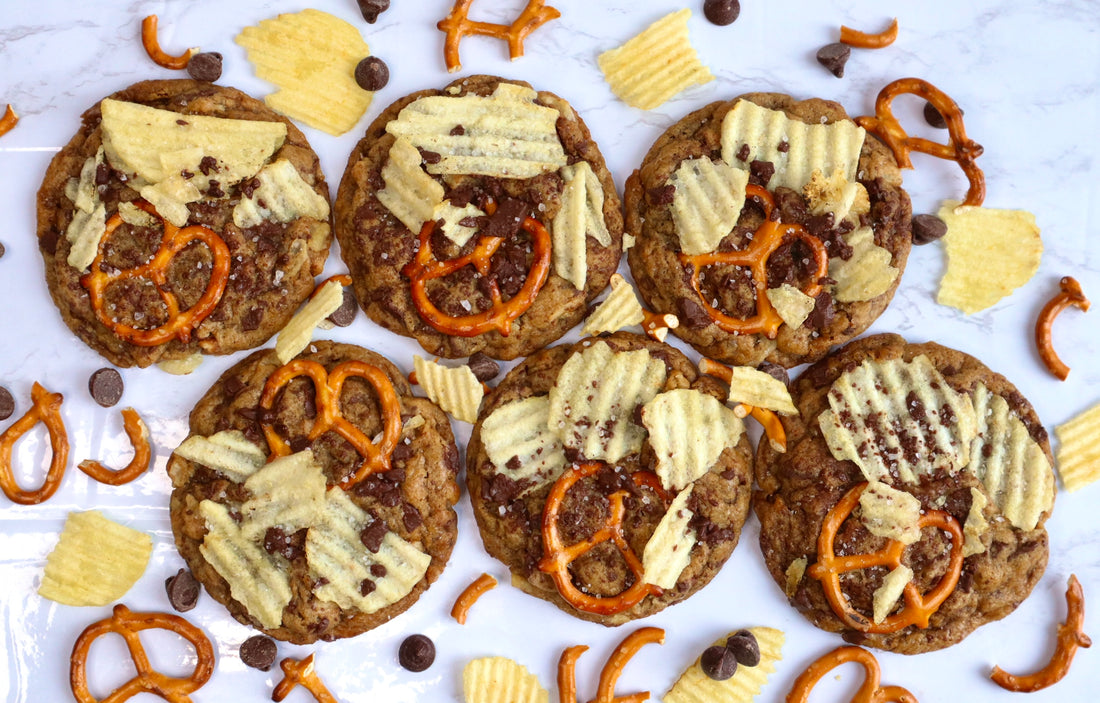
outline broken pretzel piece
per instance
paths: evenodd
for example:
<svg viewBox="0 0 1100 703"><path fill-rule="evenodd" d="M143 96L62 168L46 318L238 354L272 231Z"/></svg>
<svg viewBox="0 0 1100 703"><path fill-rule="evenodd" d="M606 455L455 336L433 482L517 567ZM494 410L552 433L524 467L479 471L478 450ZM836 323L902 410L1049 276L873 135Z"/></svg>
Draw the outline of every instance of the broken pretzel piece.
<svg viewBox="0 0 1100 703"><path fill-rule="evenodd" d="M149 431L143 420L134 408L125 408L122 412L125 433L134 449L134 456L127 466L118 470L113 470L94 460L86 460L79 463L78 468L90 477L101 483L114 486L126 484L136 479L148 469L152 455Z"/></svg>
<svg viewBox="0 0 1100 703"><path fill-rule="evenodd" d="M898 33L898 21L895 17L890 26L882 32L875 34L868 33L842 25L840 29L840 43L856 48L871 49L883 48L890 45L896 40Z"/></svg>
<svg viewBox="0 0 1100 703"><path fill-rule="evenodd" d="M278 702L284 700L295 687L300 685L311 693L318 703L339 703L338 699L329 691L315 671L314 662L314 654L312 653L302 660L296 660L289 657L282 660L280 664L284 677L276 686L272 693L272 700Z"/></svg>
<svg viewBox="0 0 1100 703"><path fill-rule="evenodd" d="M510 59L514 60L524 55L523 43L527 36L546 22L560 17L560 12L556 9L545 5L545 0L528 0L527 5L520 14L510 25L473 21L468 18L468 12L473 0L457 0L447 17L437 24L437 28L446 34L444 54L447 68L450 73L460 69L459 46L464 36L473 35L491 36L508 42Z"/></svg>
<svg viewBox="0 0 1100 703"><path fill-rule="evenodd" d="M465 624L468 611L477 600L485 593L497 586L497 580L487 573L483 573L460 594L451 610L451 616L461 625Z"/></svg>
<svg viewBox="0 0 1100 703"><path fill-rule="evenodd" d="M799 675L786 699L787 703L806 703L814 687L827 673L848 662L855 662L864 669L864 679L850 703L918 703L914 695L905 688L898 686L880 686L881 671L877 660L870 651L854 646L843 646L828 653L811 663L803 673Z"/></svg>
<svg viewBox="0 0 1100 703"><path fill-rule="evenodd" d="M1045 305L1036 321L1035 334L1036 345L1041 359L1048 370L1063 382L1067 377L1070 369L1059 357L1053 347L1052 340L1052 327L1055 319L1066 307L1073 306L1086 313L1092 304L1084 295L1078 280L1067 276L1060 279L1060 292Z"/></svg>
<svg viewBox="0 0 1100 703"><path fill-rule="evenodd" d="M191 47L180 56L172 56L163 51L159 44L158 35L158 17L155 13L143 18L141 30L142 43L149 57L158 65L165 68L177 70L186 69L191 57L199 51L198 47Z"/></svg>
<svg viewBox="0 0 1100 703"><path fill-rule="evenodd" d="M9 103L6 107L3 117L0 120L0 137L13 129L18 122L20 120Z"/></svg>

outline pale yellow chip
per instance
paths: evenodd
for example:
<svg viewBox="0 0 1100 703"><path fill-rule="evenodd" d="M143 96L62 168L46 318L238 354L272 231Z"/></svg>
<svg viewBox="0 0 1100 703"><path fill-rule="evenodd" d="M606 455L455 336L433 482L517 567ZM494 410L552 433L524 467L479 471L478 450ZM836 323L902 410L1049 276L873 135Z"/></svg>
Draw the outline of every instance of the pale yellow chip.
<svg viewBox="0 0 1100 703"><path fill-rule="evenodd" d="M970 491L972 500L970 509L963 528L965 539L962 553L964 558L976 554L985 552L986 548L981 539L983 534L988 530L989 524L984 515L984 509L988 502L985 494L975 487L971 487Z"/></svg>
<svg viewBox="0 0 1100 703"><path fill-rule="evenodd" d="M800 557L792 560L785 572L786 578L784 588L785 595L789 598L793 597L797 591L798 586L805 574L808 564L808 559L805 557Z"/></svg>
<svg viewBox="0 0 1100 703"><path fill-rule="evenodd" d="M712 396L693 389L674 389L657 395L643 406L642 423L649 434L649 440L657 459L656 473L667 490L680 490L705 474L714 466L724 449L737 445L745 426L731 409Z"/></svg>
<svg viewBox="0 0 1100 703"><path fill-rule="evenodd" d="M1067 491L1073 492L1094 482L1100 477L1100 405L1097 405L1056 427L1055 431L1059 441L1057 456L1058 471Z"/></svg>
<svg viewBox="0 0 1100 703"><path fill-rule="evenodd" d="M104 203L99 202L90 213L79 209L74 212L74 216L66 230L65 237L70 243L70 252L67 258L67 264L81 271L87 270L93 262L98 251L100 242L106 231L106 209Z"/></svg>
<svg viewBox="0 0 1100 703"><path fill-rule="evenodd" d="M463 691L465 703L549 703L549 692L541 686L536 676L528 671L524 666L504 657L487 657L470 661L463 669Z"/></svg>
<svg viewBox="0 0 1100 703"><path fill-rule="evenodd" d="M808 201L810 213L814 215L832 213L834 225L838 225L847 218L858 224L858 216L870 211L869 197L865 187L859 182L849 182L843 169L838 169L830 176L826 177L821 170L814 170L809 181L803 188L803 194Z"/></svg>
<svg viewBox="0 0 1100 703"><path fill-rule="evenodd" d="M723 681L711 679L703 672L700 657L687 669L663 698L664 703L751 703L767 682L769 675L775 672L777 663L782 657L782 649L785 639L783 632L777 629L765 627L748 628L758 642L761 658L756 667L739 666L732 677ZM717 641L714 645L724 645L727 639L735 633L731 633Z"/></svg>
<svg viewBox="0 0 1100 703"><path fill-rule="evenodd" d="M1023 422L1013 412L1004 398L989 391L980 381L973 392L973 400L978 422L978 432L970 447L971 462L965 467L982 482L986 495L998 510L1013 526L1023 530L1033 530L1043 513L1049 511L1053 505L1055 488L1053 471L1045 452L1031 436Z"/></svg>
<svg viewBox="0 0 1100 703"><path fill-rule="evenodd" d="M603 302L596 306L586 320L582 330L585 335L596 335L602 332L614 332L632 325L640 325L645 319L643 308L632 287L621 274L615 273L610 280L611 292Z"/></svg>
<svg viewBox="0 0 1100 703"><path fill-rule="evenodd" d="M557 432L565 446L576 450L587 459L614 462L629 454L641 451L646 431L633 422L635 409L651 400L664 385L666 374L665 362L650 355L646 349L614 353L604 341L598 341L567 359L549 393L550 403L548 427Z"/></svg>
<svg viewBox="0 0 1100 703"><path fill-rule="evenodd" d="M196 202L202 199L202 194L192 180L186 179L178 174L174 174L161 181L151 184L142 186L138 189L141 197L150 203L161 217L178 227L185 227L190 217L189 203Z"/></svg>
<svg viewBox="0 0 1100 703"><path fill-rule="evenodd" d="M158 361L155 365L163 371L172 375L187 375L195 371L202 363L204 359L202 352L195 352L185 357L177 359L169 359Z"/></svg>
<svg viewBox="0 0 1100 703"><path fill-rule="evenodd" d="M245 480L244 486L251 496L239 507L242 518L240 529L245 538L261 542L267 530L272 527L280 527L287 535L310 526L321 518L325 509L326 478L319 463L314 459L312 450L306 450L278 458L268 463Z"/></svg>
<svg viewBox="0 0 1100 703"><path fill-rule="evenodd" d="M103 139L107 160L116 170L135 175L148 184L158 183L182 171L180 163L173 163L168 171L161 155L176 152L197 155L194 163L185 165L191 173L200 174L199 161L204 155L215 159L218 179L223 189L254 175L282 145L287 134L286 125L281 122L230 119L201 115L187 115L128 102L105 99L101 102Z"/></svg>
<svg viewBox="0 0 1100 703"><path fill-rule="evenodd" d="M767 373L746 366L736 366L731 368L731 377L728 401L771 410L786 415L797 415L798 411L795 407L787 387L783 382Z"/></svg>
<svg viewBox="0 0 1100 703"><path fill-rule="evenodd" d="M480 438L488 456L498 472L517 482L529 480L530 484L522 490L521 496L544 485L556 481L565 469L566 463L563 446L557 434L549 429L548 422L550 401L547 395L526 398L500 406L482 421Z"/></svg>
<svg viewBox="0 0 1100 703"><path fill-rule="evenodd" d="M880 623L893 611L904 591L905 586L912 580L913 570L903 564L896 567L885 576L881 585L873 593L873 619L876 624Z"/></svg>
<svg viewBox="0 0 1100 703"><path fill-rule="evenodd" d="M353 608L364 613L372 613L405 598L423 578L432 559L429 555L391 531L386 533L377 552L372 552L363 544L360 534L375 519L357 506L343 489L334 486L325 495L325 507L319 519L307 532L305 551L311 574L315 580L325 580L313 591L319 599L337 604L342 608ZM361 586L367 579L374 583L374 589L365 596ZM386 570L381 578L373 574L370 568L379 564Z"/></svg>
<svg viewBox="0 0 1100 703"><path fill-rule="evenodd" d="M714 79L713 74L703 65L690 41L687 22L692 12L687 8L667 15L653 23L642 32L617 48L606 51L599 55L598 64L613 93L629 105L646 110L655 108L690 86L704 84Z"/></svg>
<svg viewBox="0 0 1100 703"><path fill-rule="evenodd" d="M564 183L560 207L551 224L553 259L555 273L571 283L579 290L584 290L587 274L587 236L591 235L604 247L611 246L611 237L604 219L604 194L602 185L588 162L582 161L572 165L563 166L560 170Z"/></svg>
<svg viewBox="0 0 1100 703"><path fill-rule="evenodd" d="M484 388L474 375L469 366L447 367L424 359L417 354L414 358L414 367L418 382L426 395L442 409L458 420L472 424L476 422L478 413L484 394Z"/></svg>
<svg viewBox="0 0 1100 703"><path fill-rule="evenodd" d="M339 308L343 301L343 287L337 280L329 280L316 290L314 294L279 332L275 346L276 355L281 364L286 364L298 355L309 344L318 325Z"/></svg>
<svg viewBox="0 0 1100 703"><path fill-rule="evenodd" d="M152 227L157 225L157 219L147 212L136 206L133 202L127 201L123 201L118 203L118 213L122 221L132 226L139 227Z"/></svg>
<svg viewBox="0 0 1100 703"><path fill-rule="evenodd" d="M861 521L871 534L895 540L907 545L919 541L921 536L920 520L922 507L919 499L907 492L899 490L879 481L875 481L870 483L860 495Z"/></svg>
<svg viewBox="0 0 1100 703"><path fill-rule="evenodd" d="M397 118L387 124L386 131L396 137L405 138L414 146L439 155L439 162L426 164L428 173L447 175L484 175L501 178L526 179L561 168L568 162L556 130L559 110L535 103L538 93L529 87L501 82L490 97L471 94L455 97L436 95L419 98L402 109ZM457 134L456 126L462 126L462 134Z"/></svg>
<svg viewBox="0 0 1100 703"><path fill-rule="evenodd" d="M779 287L765 290L768 299L783 322L793 329L801 327L816 305L816 299L804 293L797 288L789 284L784 284Z"/></svg>
<svg viewBox="0 0 1100 703"><path fill-rule="evenodd" d="M280 89L265 98L265 102L275 110L334 136L339 136L354 127L370 105L374 93L358 87L354 75L358 63L369 55L369 48L354 25L327 13L312 8L298 13L279 15L243 29L234 41L246 49L258 77L275 84Z"/></svg>
<svg viewBox="0 0 1100 703"><path fill-rule="evenodd" d="M892 255L888 250L875 244L873 230L869 227L863 227L844 235L845 242L852 248L852 255L847 259L835 257L829 259L828 275L836 281L833 293L834 298L840 302L858 302L870 300L888 291L900 274L900 270L891 265Z"/></svg>
<svg viewBox="0 0 1100 703"><path fill-rule="evenodd" d="M376 192L377 199L400 221L413 233L418 234L426 221L433 219L437 207L442 204L445 191L442 185L425 172L421 167L422 158L418 150L407 139L399 138L393 142L381 172L386 188Z"/></svg>
<svg viewBox="0 0 1100 703"><path fill-rule="evenodd" d="M697 540L695 530L688 525L694 514L686 505L695 484L690 484L675 497L646 544L643 554L643 581L667 590L675 587L680 575L691 561L691 551Z"/></svg>
<svg viewBox="0 0 1100 703"><path fill-rule="evenodd" d="M266 628L276 628L282 624L283 610L293 597L287 573L261 545L245 537L225 505L204 499L199 505L199 512L206 522L207 532L200 547L201 556L229 583L231 596Z"/></svg>
<svg viewBox="0 0 1100 703"><path fill-rule="evenodd" d="M459 247L463 247L477 231L477 227L460 224L463 219L485 216L484 212L474 204L470 203L461 208L456 207L448 201L442 201L434 207L430 220L442 221L441 229L444 235Z"/></svg>
<svg viewBox="0 0 1100 703"><path fill-rule="evenodd" d="M302 217L327 222L330 209L326 198L315 191L312 185L306 182L292 163L286 159L280 159L261 168L257 176L260 185L248 196L243 194L233 211L233 222L240 228L254 227L265 221L287 223Z"/></svg>
<svg viewBox="0 0 1100 703"><path fill-rule="evenodd" d="M99 191L96 182L96 176L100 165L105 163L104 147L101 145L94 156L88 157L83 164L78 178L69 180L66 185L66 195L73 203L77 209L86 212L92 212L100 201Z"/></svg>
<svg viewBox="0 0 1100 703"><path fill-rule="evenodd" d="M236 482L242 482L265 465L267 458L263 449L252 443L240 430L224 430L208 437L197 435L190 436L175 450L174 454L184 459L195 462L219 472Z"/></svg>
<svg viewBox="0 0 1100 703"><path fill-rule="evenodd" d="M38 593L45 598L67 605L78 606L103 606L122 598L144 573L152 552L152 540L149 535L113 522L97 511L69 513L57 544L47 557L47 561Z"/></svg>
<svg viewBox="0 0 1100 703"><path fill-rule="evenodd" d="M937 303L954 307L968 315L989 308L1029 281L1038 269L1043 249L1040 231L1032 214L1022 210L1006 210L958 205L957 201L946 201L937 215L947 224L947 232L943 239L947 257L947 267L937 295Z"/></svg>
<svg viewBox="0 0 1100 703"><path fill-rule="evenodd" d="M706 156L682 161L668 182L674 189L671 212L682 251L690 256L714 252L723 238L731 232L738 220L745 201L749 172L745 170L734 168L722 161L714 162Z"/></svg>
<svg viewBox="0 0 1100 703"><path fill-rule="evenodd" d="M837 378L828 392L830 408L819 415L819 425L834 458L855 461L868 481L884 480L893 475L903 483L915 483L922 476L942 471L952 476L969 463L971 443L978 431L974 405L968 395L954 391L926 356L921 355L909 362L898 359L876 361L868 360Z"/></svg>
<svg viewBox="0 0 1100 703"><path fill-rule="evenodd" d="M806 184L810 182L815 171L831 174L841 173L846 182L854 182L866 131L850 120L846 119L827 124L816 123L812 124L789 118L782 111L765 108L746 100L740 100L729 111L723 121L721 139L722 159L735 168L749 169L752 161L757 160L772 163L776 170L766 186L770 191L781 186L801 192ZM748 158L743 161L737 157L744 145L748 145ZM785 143L785 150L780 150L780 145Z"/></svg>

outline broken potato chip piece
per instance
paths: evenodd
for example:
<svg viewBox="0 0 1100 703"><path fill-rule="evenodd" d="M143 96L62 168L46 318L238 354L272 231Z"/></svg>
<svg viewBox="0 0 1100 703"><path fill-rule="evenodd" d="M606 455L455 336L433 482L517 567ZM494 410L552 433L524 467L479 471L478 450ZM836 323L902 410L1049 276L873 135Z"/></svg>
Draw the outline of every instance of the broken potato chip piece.
<svg viewBox="0 0 1100 703"><path fill-rule="evenodd" d="M1059 441L1057 456L1058 471L1067 491L1073 492L1094 482L1100 477L1100 403L1055 428L1056 435Z"/></svg>
<svg viewBox="0 0 1100 703"><path fill-rule="evenodd" d="M715 251L721 241L736 225L745 202L749 174L747 170L737 169L722 161L716 163L705 157L684 160L669 180L674 189L671 212L683 254L698 255Z"/></svg>
<svg viewBox="0 0 1100 703"><path fill-rule="evenodd" d="M662 700L666 703L751 703L767 682L768 676L776 670L776 663L782 658L782 649L785 639L784 633L777 629L765 627L747 628L756 639L760 652L760 662L755 666L738 666L732 677L721 681L710 678L703 671L700 657L684 672ZM735 631L713 643L723 647Z"/></svg>
<svg viewBox="0 0 1100 703"><path fill-rule="evenodd" d="M336 311L343 302L343 287L339 281L330 279L320 286L306 303L291 319L278 335L275 347L276 355L280 363L285 365L297 356L309 344L318 325Z"/></svg>
<svg viewBox="0 0 1100 703"><path fill-rule="evenodd" d="M787 387L782 381L762 371L744 366L735 366L730 368L729 389L728 401L774 411L786 415L797 415L798 411L795 407Z"/></svg>
<svg viewBox="0 0 1100 703"><path fill-rule="evenodd" d="M620 273L612 274L610 281L611 291L607 298L595 308L586 320L583 329L585 335L596 335L603 332L615 332L629 326L642 324L645 318L644 311L632 287Z"/></svg>
<svg viewBox="0 0 1100 703"><path fill-rule="evenodd" d="M765 294L779 316L785 324L794 329L800 328L816 306L816 299L804 293L794 286L785 283L779 287L767 289Z"/></svg>
<svg viewBox="0 0 1100 703"><path fill-rule="evenodd" d="M566 461L563 446L558 435L548 427L549 407L550 403L548 395L530 397L499 406L482 421L480 438L489 458L500 473L517 482L526 481L531 482L519 495L526 493L557 480L566 467Z"/></svg>
<svg viewBox="0 0 1100 703"><path fill-rule="evenodd" d="M875 244L873 230L869 227L862 227L844 236L845 241L853 250L848 260L837 257L829 259L828 275L836 281L833 293L835 299L840 302L860 302L870 300L888 291L900 274L900 270L890 264L892 257L890 251Z"/></svg>
<svg viewBox="0 0 1100 703"><path fill-rule="evenodd" d="M174 453L184 459L195 462L221 473L236 482L242 482L266 464L267 456L263 449L253 443L240 430L224 430L208 437L193 435L184 440Z"/></svg>
<svg viewBox="0 0 1100 703"><path fill-rule="evenodd" d="M681 491L672 502L651 536L644 549L642 561L644 571L642 580L663 589L670 589L675 587L680 575L690 562L691 558L690 553L696 542L696 534L694 528L690 527L690 521L694 514L686 505L695 484L690 484Z"/></svg>
<svg viewBox="0 0 1100 703"><path fill-rule="evenodd" d="M122 598L144 573L152 552L152 540L149 535L116 523L94 510L70 513L56 546L47 557L47 563L38 591L43 597L65 605L82 606L103 606Z"/></svg>
<svg viewBox="0 0 1100 703"><path fill-rule="evenodd" d="M471 424L476 422L478 414L484 394L484 388L474 375L469 366L447 367L424 359L417 354L414 358L414 367L418 383L428 397L443 410L459 420Z"/></svg>
<svg viewBox="0 0 1100 703"><path fill-rule="evenodd" d="M591 235L603 247L611 246L611 236L604 219L604 193L602 184L588 162L581 161L571 165L563 166L559 172L564 182L560 208L551 225L555 273L570 282L579 290L584 290L587 277L587 236Z"/></svg>
<svg viewBox="0 0 1100 703"><path fill-rule="evenodd" d="M868 487L860 494L861 521L872 535L895 540L907 545L920 541L921 531L919 523L922 508L919 500L911 494L877 481L869 483Z"/></svg>
<svg viewBox="0 0 1100 703"><path fill-rule="evenodd" d="M649 433L648 440L654 451L657 459L656 473L667 490L680 490L704 475L713 467L724 450L737 444L744 429L743 423L732 410L712 396L693 389L674 389L657 395L642 407L642 424Z"/></svg>
<svg viewBox="0 0 1100 703"><path fill-rule="evenodd" d="M503 657L488 657L471 660L463 669L463 690L465 703L549 703L549 692L541 686L537 677L521 665L510 659Z"/></svg>

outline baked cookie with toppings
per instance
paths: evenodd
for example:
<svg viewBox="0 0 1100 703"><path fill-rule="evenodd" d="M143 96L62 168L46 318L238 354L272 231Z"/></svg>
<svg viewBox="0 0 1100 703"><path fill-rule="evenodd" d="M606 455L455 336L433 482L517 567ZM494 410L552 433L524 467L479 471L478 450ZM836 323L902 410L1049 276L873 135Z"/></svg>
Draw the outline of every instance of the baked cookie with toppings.
<svg viewBox="0 0 1100 703"><path fill-rule="evenodd" d="M1030 593L1044 571L1049 552L1045 523L1053 507L1055 487L1048 436L1031 405L1010 382L967 354L932 343L910 344L897 335L885 334L854 341L810 367L791 386L798 414L783 418L788 450L780 455L764 441L758 446L753 506L761 524L760 543L768 570L797 610L819 628L840 633L848 642L909 654L935 650L957 643L982 624L1005 617Z"/></svg>
<svg viewBox="0 0 1100 703"><path fill-rule="evenodd" d="M467 485L486 551L509 566L515 585L579 618L614 626L645 617L687 598L708 583L735 548L750 505L752 453L741 419L724 404L724 390L714 378L701 375L684 354L668 345L634 334L622 332L536 352L513 369L484 402L467 449Z"/></svg>
<svg viewBox="0 0 1100 703"><path fill-rule="evenodd" d="M524 356L556 340L584 317L588 305L608 284L623 248L621 205L602 156L582 119L563 98L522 83L489 76L472 76L455 81L443 89L419 91L392 104L373 122L350 156L335 204L336 235L355 284L355 293L369 317L390 331L415 338L429 353L451 358L468 356L480 351L499 360Z"/></svg>
<svg viewBox="0 0 1100 703"><path fill-rule="evenodd" d="M749 93L729 101L712 103L677 122L658 139L624 189L626 232L638 240L627 256L642 299L656 312L677 314L680 324L674 332L708 358L754 367L764 360L789 367L822 358L832 346L850 340L866 329L888 305L898 284L911 246L911 205L891 151L859 127L837 103L819 99L800 100L778 93Z"/></svg>
<svg viewBox="0 0 1100 703"><path fill-rule="evenodd" d="M409 608L441 573L456 541L459 458L447 416L427 399L414 397L400 370L381 356L352 345L318 341L305 353L282 366L273 351L257 351L228 370L201 399L190 416L190 434L170 458L167 469L173 484L170 512L177 547L198 580L238 620L281 640L299 643L350 637L380 625Z"/></svg>
<svg viewBox="0 0 1100 703"><path fill-rule="evenodd" d="M38 194L38 240L49 290L67 325L84 342L119 367L185 360L199 354L227 354L258 346L282 328L314 288L314 277L322 271L331 240L328 188L317 157L299 129L264 104L234 89L191 80L160 80L137 83L102 100L84 113L80 130L52 160Z"/></svg>

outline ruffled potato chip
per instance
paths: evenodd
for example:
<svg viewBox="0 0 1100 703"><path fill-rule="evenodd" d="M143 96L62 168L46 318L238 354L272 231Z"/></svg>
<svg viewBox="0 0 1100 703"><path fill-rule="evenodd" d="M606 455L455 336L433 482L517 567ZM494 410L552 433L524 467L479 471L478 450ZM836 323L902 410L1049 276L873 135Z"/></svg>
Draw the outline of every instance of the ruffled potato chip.
<svg viewBox="0 0 1100 703"><path fill-rule="evenodd" d="M582 330L587 335L596 335L602 332L614 332L632 325L640 325L645 319L644 311L632 287L620 273L612 274L610 281L611 292L603 302L596 306L586 320Z"/></svg>
<svg viewBox="0 0 1100 703"><path fill-rule="evenodd" d="M70 512L56 546L49 555L38 592L43 597L65 605L80 606L103 606L122 598L144 573L152 552L152 540L149 535L113 522L97 511Z"/></svg>
<svg viewBox="0 0 1100 703"><path fill-rule="evenodd" d="M816 305L816 299L807 295L797 288L789 284L784 284L778 288L767 289L765 293L781 319L791 328L798 328L805 322Z"/></svg>
<svg viewBox="0 0 1100 703"><path fill-rule="evenodd" d="M774 411L787 415L798 415L787 387L783 382L767 373L746 366L735 366L730 369L731 375L728 402L738 403Z"/></svg>
<svg viewBox="0 0 1100 703"><path fill-rule="evenodd" d="M484 394L484 389L468 366L448 367L425 360L417 354L414 358L414 367L418 383L429 398L456 419L472 424L476 422L478 413Z"/></svg>
<svg viewBox="0 0 1100 703"><path fill-rule="evenodd" d="M551 225L554 271L561 277L569 281L579 290L584 290L587 274L587 250L586 237L590 235L605 247L611 246L611 236L606 226L603 213L604 197L603 187L595 173L587 162L582 161L575 164L561 167L560 172L565 184L561 197L560 208Z"/></svg>
<svg viewBox="0 0 1100 703"><path fill-rule="evenodd" d="M278 335L275 347L276 356L281 364L285 364L292 360L309 344L318 325L339 308L343 301L343 287L337 280L329 280L316 290L314 294L295 314Z"/></svg>
<svg viewBox="0 0 1100 703"><path fill-rule="evenodd" d="M690 562L691 557L690 552L696 542L696 533L689 525L694 514L687 506L687 501L691 494L694 485L690 484L677 495L655 529L644 549L642 561L644 570L643 581L667 590L675 587L680 575Z"/></svg>
<svg viewBox="0 0 1100 703"><path fill-rule="evenodd" d="M434 217L436 208L442 204L445 191L442 185L421 169L422 157L414 145L406 139L398 137L390 148L387 160L381 171L386 188L376 192L377 199L414 234L419 234L424 223Z"/></svg>
<svg viewBox="0 0 1100 703"><path fill-rule="evenodd" d="M1056 427L1055 431L1059 441L1057 456L1058 470L1067 491L1073 492L1096 481L1100 476L1100 405L1096 405L1063 424Z"/></svg>
<svg viewBox="0 0 1100 703"><path fill-rule="evenodd" d="M876 624L880 623L892 612L902 595L905 587L912 579L914 571L905 565L899 565L892 570L884 577L881 585L873 593L873 620Z"/></svg>
<svg viewBox="0 0 1100 703"><path fill-rule="evenodd" d="M321 221L328 221L329 205L326 199L315 191L311 185L304 180L291 162L286 159L280 159L263 167L256 176L259 184L250 197L243 196L233 210L233 222L240 228L256 226L265 221L288 223L300 217L307 217Z"/></svg>
<svg viewBox="0 0 1100 703"><path fill-rule="evenodd" d="M689 255L699 255L715 251L719 243L736 225L745 202L749 171L732 167L724 162L713 162L707 156L683 161L668 181L675 189L671 210L682 252Z"/></svg>
<svg viewBox="0 0 1100 703"><path fill-rule="evenodd" d="M693 389L674 389L657 395L642 407L642 424L649 433L648 440L657 458L656 473L667 490L679 490L689 485L712 468L725 448L735 446L744 430L744 425L734 412L712 396Z"/></svg>
<svg viewBox="0 0 1100 703"><path fill-rule="evenodd" d="M559 435L548 427L550 398L544 395L531 397L509 403L497 408L482 421L480 438L489 458L500 473L517 482L531 482L520 495L557 480L565 469L566 461L562 444Z"/></svg>
<svg viewBox="0 0 1100 703"><path fill-rule="evenodd" d="M258 446L252 443L240 430L224 430L208 437L193 435L184 440L174 453L182 458L192 461L224 474L233 481L242 482L265 465L267 458L266 453Z"/></svg>
<svg viewBox="0 0 1100 703"><path fill-rule="evenodd" d="M754 627L749 629L758 642L761 657L760 662L755 667L739 666L732 677L723 681L712 679L703 672L700 657L684 672L663 699L664 703L751 703L767 682L768 676L776 671L776 664L782 657L782 649L785 639L783 632L774 628ZM730 634L718 640L714 645L724 645L727 639L735 633Z"/></svg>
<svg viewBox="0 0 1100 703"><path fill-rule="evenodd" d="M240 507L241 519L240 530L244 538L262 541L267 530L272 527L279 527L289 534L310 526L319 520L325 509L326 479L320 465L315 460L311 450L307 450L278 458L265 465L246 479L244 486L251 496Z"/></svg>
<svg viewBox="0 0 1100 703"><path fill-rule="evenodd" d="M919 499L909 493L894 488L884 483L876 481L870 483L860 496L861 521L871 534L902 542L904 544L912 544L920 540L921 530L919 523L922 509Z"/></svg>
<svg viewBox="0 0 1100 703"><path fill-rule="evenodd" d="M835 257L829 259L828 275L837 282L833 290L834 298L840 302L858 302L870 300L886 292L900 275L900 270L890 264L892 256L888 250L875 244L873 230L869 227L862 227L844 236L845 241L852 249L852 255L847 259Z"/></svg>
<svg viewBox="0 0 1100 703"><path fill-rule="evenodd" d="M537 677L520 664L503 657L487 657L470 661L463 669L463 690L465 703L549 703L549 692L541 686Z"/></svg>

